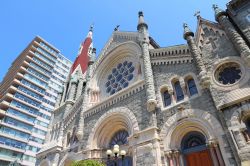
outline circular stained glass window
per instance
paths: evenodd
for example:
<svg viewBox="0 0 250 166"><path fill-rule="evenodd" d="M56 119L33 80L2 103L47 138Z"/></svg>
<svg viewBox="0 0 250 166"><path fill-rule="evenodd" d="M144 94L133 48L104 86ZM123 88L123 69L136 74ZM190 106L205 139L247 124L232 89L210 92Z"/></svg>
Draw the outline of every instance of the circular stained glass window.
<svg viewBox="0 0 250 166"><path fill-rule="evenodd" d="M234 84L235 83L240 79L242 74L239 64L232 62L228 63L222 65L216 70L215 75L216 80L220 83L226 85Z"/></svg>
<svg viewBox="0 0 250 166"><path fill-rule="evenodd" d="M112 69L111 73L108 75L106 83L105 82L106 92L109 93L111 95L119 91L124 88L128 87L130 81L134 78L134 74L133 73L135 69L132 62L124 61L123 63L119 63L116 67Z"/></svg>

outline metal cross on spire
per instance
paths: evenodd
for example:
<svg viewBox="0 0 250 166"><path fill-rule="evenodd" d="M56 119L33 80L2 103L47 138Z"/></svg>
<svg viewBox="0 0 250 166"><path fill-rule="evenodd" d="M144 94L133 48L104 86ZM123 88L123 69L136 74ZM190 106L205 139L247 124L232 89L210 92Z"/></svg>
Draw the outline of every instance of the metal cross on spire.
<svg viewBox="0 0 250 166"><path fill-rule="evenodd" d="M195 16L198 18L200 17L200 11L196 11L194 15Z"/></svg>

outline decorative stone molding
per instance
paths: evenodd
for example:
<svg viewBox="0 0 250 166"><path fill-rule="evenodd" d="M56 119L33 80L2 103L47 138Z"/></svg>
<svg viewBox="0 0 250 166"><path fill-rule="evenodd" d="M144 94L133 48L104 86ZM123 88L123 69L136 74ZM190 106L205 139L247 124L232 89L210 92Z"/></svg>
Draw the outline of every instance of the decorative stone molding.
<svg viewBox="0 0 250 166"><path fill-rule="evenodd" d="M120 91L113 95L98 103L87 110L86 111L84 117L85 115L85 118L97 113L102 110L119 102L120 101L125 99L136 93L140 92L140 91L144 90L145 87L144 82L145 81L141 80L129 86L127 89L123 90Z"/></svg>
<svg viewBox="0 0 250 166"><path fill-rule="evenodd" d="M190 57L177 57L175 58L168 58L164 59L166 58L156 59L151 59L151 64L155 66L164 65L173 65L177 64L192 63L193 61L194 60Z"/></svg>
<svg viewBox="0 0 250 166"><path fill-rule="evenodd" d="M212 77L211 85L217 89L225 91L233 90L243 86L245 84L249 81L250 77L250 75L248 71L249 70L244 67L245 62L241 60L241 58L233 56L234 57L230 56L232 57L227 57L219 60L214 63L213 66L213 71L211 71L211 79ZM215 74L216 70L222 65L227 63L235 63L239 65L242 73L241 76L241 77L236 83L227 85L224 85L218 82L215 77Z"/></svg>
<svg viewBox="0 0 250 166"><path fill-rule="evenodd" d="M111 134L110 131L112 130L107 130L105 133L105 125L107 128L108 124L107 126L108 122L110 127L115 127L114 123L117 120L126 124L126 130L128 131L129 135L133 135L133 134L138 132L139 130L138 122L137 121L135 116L132 111L125 107L117 107L110 110L99 118L95 125L90 133L87 143L87 149L93 149L100 148L97 146L107 146L107 144L109 140L103 140L102 134L106 133L105 134L106 139L107 138L109 134L111 139ZM102 132L99 131L101 130Z"/></svg>

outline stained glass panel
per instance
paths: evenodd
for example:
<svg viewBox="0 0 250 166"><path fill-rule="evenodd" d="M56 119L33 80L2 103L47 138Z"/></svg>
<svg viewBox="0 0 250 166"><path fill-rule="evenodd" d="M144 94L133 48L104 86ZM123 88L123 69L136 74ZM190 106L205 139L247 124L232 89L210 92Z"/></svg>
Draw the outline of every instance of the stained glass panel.
<svg viewBox="0 0 250 166"><path fill-rule="evenodd" d="M107 82L105 83L106 89L106 93L108 93L111 95L119 91L123 88L124 88L128 87L129 83L134 77L133 73L135 69L132 62L124 61L123 63L119 63L116 68L113 68L111 74L108 75Z"/></svg>

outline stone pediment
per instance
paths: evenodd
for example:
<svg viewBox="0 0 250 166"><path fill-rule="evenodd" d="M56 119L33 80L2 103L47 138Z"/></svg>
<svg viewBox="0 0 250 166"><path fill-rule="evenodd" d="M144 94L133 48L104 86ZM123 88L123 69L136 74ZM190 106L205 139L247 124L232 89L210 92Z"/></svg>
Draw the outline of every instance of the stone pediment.
<svg viewBox="0 0 250 166"><path fill-rule="evenodd" d="M133 41L137 43L138 43L139 32L126 32L114 31L110 38L101 51L95 64L94 68L96 68L103 60L106 56L107 55L116 47L120 44L129 41Z"/></svg>
<svg viewBox="0 0 250 166"><path fill-rule="evenodd" d="M198 17L197 26L195 37L198 48L202 51L204 44L210 43L211 42L209 38L215 36L219 37L224 36L226 36L224 31L220 25L218 23L207 20L201 17Z"/></svg>

